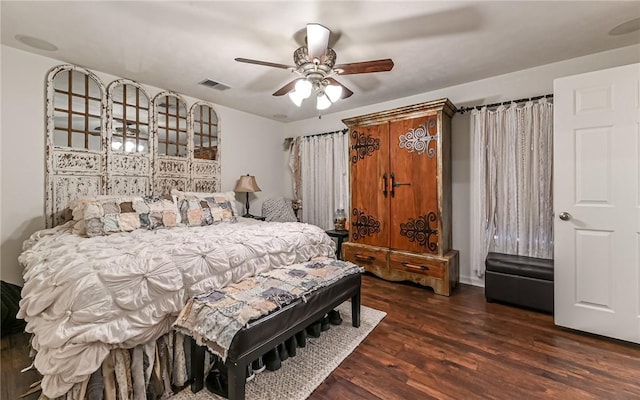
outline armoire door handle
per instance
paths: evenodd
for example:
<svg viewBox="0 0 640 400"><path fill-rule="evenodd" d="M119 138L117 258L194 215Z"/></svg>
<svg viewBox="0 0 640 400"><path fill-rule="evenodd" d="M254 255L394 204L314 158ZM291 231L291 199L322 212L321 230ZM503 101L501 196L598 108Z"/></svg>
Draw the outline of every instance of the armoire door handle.
<svg viewBox="0 0 640 400"><path fill-rule="evenodd" d="M386 198L387 197L388 189L388 185L387 180L388 178L386 173L385 172L382 178L383 180L383 194Z"/></svg>
<svg viewBox="0 0 640 400"><path fill-rule="evenodd" d="M391 197L394 197L395 195L395 186L394 182L395 176L393 172L390 174L391 184Z"/></svg>
<svg viewBox="0 0 640 400"><path fill-rule="evenodd" d="M391 182L391 196L394 197L395 195L395 187L402 186L409 186L412 184L408 182L404 183L399 183L395 182L395 174L393 173L392 172L390 176Z"/></svg>

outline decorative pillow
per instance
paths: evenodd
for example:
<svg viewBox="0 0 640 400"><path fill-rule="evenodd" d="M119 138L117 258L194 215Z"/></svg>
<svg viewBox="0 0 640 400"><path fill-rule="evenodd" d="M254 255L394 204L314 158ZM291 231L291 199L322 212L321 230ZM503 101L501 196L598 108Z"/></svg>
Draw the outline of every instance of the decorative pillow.
<svg viewBox="0 0 640 400"><path fill-rule="evenodd" d="M66 207L71 211L73 221L76 221L72 228L72 232L77 235L83 236L87 236L84 215L84 209L87 203L92 201L111 198L114 196L104 195L99 195L94 197L80 197L70 201Z"/></svg>
<svg viewBox="0 0 640 400"><path fill-rule="evenodd" d="M201 197L196 195L184 193L176 194L176 203L183 223L188 226L201 226L215 224L224 222L233 223L237 221L236 217L233 211L232 205L225 193L209 194L209 197Z"/></svg>
<svg viewBox="0 0 640 400"><path fill-rule="evenodd" d="M177 207L180 213L182 222L188 226L200 226L210 224L205 222L207 218L200 203L201 201L198 197L190 195L182 195L177 197L176 202Z"/></svg>
<svg viewBox="0 0 640 400"><path fill-rule="evenodd" d="M281 197L277 198L271 198L264 201L262 205L262 214L267 222L297 222L297 219L293 209L291 200Z"/></svg>
<svg viewBox="0 0 640 400"><path fill-rule="evenodd" d="M162 227L173 227L181 222L180 214L174 202L163 197L154 196L144 197L144 204L140 204L134 205L134 207L140 215L141 224L148 220L149 229L154 229ZM147 206L149 210L147 215L146 210Z"/></svg>
<svg viewBox="0 0 640 400"><path fill-rule="evenodd" d="M238 216L237 204L235 195L234 191L209 193L205 192L186 192L175 189L171 189L171 195L174 201L178 205L178 197L185 196L194 196L200 199L214 198L217 199L223 198L230 203L231 207L234 216Z"/></svg>
<svg viewBox="0 0 640 400"><path fill-rule="evenodd" d="M213 222L214 223L227 222L234 223L238 221L236 217L237 213L234 210L233 204L235 203L235 196L233 201L229 201L229 196L221 196L218 194L213 196L204 198L209 208ZM232 191L227 193L233 193Z"/></svg>
<svg viewBox="0 0 640 400"><path fill-rule="evenodd" d="M158 197L114 196L105 198L89 200L84 200L83 218L87 236L91 237L121 232L128 232L137 229L152 229L176 226L180 221L180 215L173 201Z"/></svg>

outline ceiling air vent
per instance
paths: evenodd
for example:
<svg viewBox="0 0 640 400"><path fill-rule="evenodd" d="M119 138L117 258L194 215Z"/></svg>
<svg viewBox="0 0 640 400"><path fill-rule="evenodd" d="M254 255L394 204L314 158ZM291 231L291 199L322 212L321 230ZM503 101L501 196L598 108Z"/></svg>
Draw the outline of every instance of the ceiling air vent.
<svg viewBox="0 0 640 400"><path fill-rule="evenodd" d="M210 88L222 91L229 89L230 89L230 86L228 86L219 82L214 81L210 79L206 79L200 82L199 83L199 84Z"/></svg>

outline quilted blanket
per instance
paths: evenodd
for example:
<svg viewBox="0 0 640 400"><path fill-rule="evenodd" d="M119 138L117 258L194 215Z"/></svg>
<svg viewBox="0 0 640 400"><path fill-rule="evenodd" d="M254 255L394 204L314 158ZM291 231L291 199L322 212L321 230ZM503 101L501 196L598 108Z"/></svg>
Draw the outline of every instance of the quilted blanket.
<svg viewBox="0 0 640 400"><path fill-rule="evenodd" d="M221 224L202 227L178 227L156 230L137 230L132 232L86 238L73 234L70 224L36 232L24 245L24 250L18 259L24 267L23 277L25 281L18 316L27 322L26 331L33 334L32 345L36 352L34 365L43 376L41 385L45 396L54 398L67 392L75 383L83 381L99 367L111 349L132 347L155 340L170 329L178 314L190 297L213 290L273 268L306 261L317 256L334 257L335 244L321 229L307 223L253 223Z"/></svg>
<svg viewBox="0 0 640 400"><path fill-rule="evenodd" d="M345 276L364 272L363 268L346 261L328 259L305 262L267 271L237 283L196 296L188 301L173 326L179 331L193 337L199 345L205 345L215 354L225 360L232 341L237 332L249 322L272 312L300 298L304 301L304 297L314 291L336 282Z"/></svg>

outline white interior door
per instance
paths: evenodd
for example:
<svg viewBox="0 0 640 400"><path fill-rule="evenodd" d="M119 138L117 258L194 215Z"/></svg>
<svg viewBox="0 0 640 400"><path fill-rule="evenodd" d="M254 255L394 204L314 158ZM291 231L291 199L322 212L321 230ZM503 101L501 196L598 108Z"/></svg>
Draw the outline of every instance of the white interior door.
<svg viewBox="0 0 640 400"><path fill-rule="evenodd" d="M554 196L555 324L632 342L640 343L640 184L640 128L640 63L558 79L554 81Z"/></svg>

